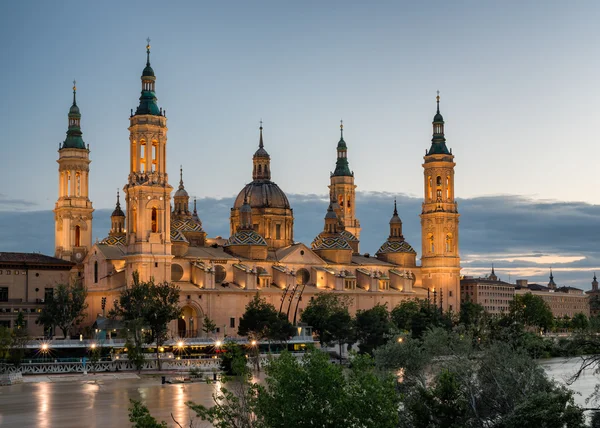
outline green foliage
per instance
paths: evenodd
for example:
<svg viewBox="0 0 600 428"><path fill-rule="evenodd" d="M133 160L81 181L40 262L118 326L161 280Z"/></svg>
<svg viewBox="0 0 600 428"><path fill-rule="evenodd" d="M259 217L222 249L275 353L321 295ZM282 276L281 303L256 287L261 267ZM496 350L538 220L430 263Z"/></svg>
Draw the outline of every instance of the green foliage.
<svg viewBox="0 0 600 428"><path fill-rule="evenodd" d="M239 376L247 374L247 361L242 347L234 342L227 342L221 347L220 369L227 375L232 375Z"/></svg>
<svg viewBox="0 0 600 428"><path fill-rule="evenodd" d="M55 287L53 295L46 302L36 322L42 325L47 329L52 329L59 326L65 338L67 338L72 327L77 326L83 321L86 315L85 311L89 305L86 302L87 294L87 290L82 282L78 281L70 285L60 284Z"/></svg>
<svg viewBox="0 0 600 428"><path fill-rule="evenodd" d="M216 330L217 326L215 322L207 316L205 316L203 320L202 329L206 334L207 336L211 333L212 333Z"/></svg>
<svg viewBox="0 0 600 428"><path fill-rule="evenodd" d="M482 305L467 300L467 301L461 303L459 318L459 323L467 327L471 327L480 325L484 321L484 317L485 311Z"/></svg>
<svg viewBox="0 0 600 428"><path fill-rule="evenodd" d="M245 314L240 318L238 329L239 336L246 336L257 341L265 339L276 341L285 341L295 334L294 328L285 315L278 313L274 306L266 302L266 299L262 298L257 292L254 297L246 306Z"/></svg>
<svg viewBox="0 0 600 428"><path fill-rule="evenodd" d="M391 319L399 330L403 330L410 331L413 338L421 338L428 329L439 327L451 329L453 324L450 314L444 313L437 307L432 304L426 299L416 299L402 302L391 311Z"/></svg>
<svg viewBox="0 0 600 428"><path fill-rule="evenodd" d="M589 322L587 316L583 313L578 313L576 314L575 314L571 321L571 327L573 330L580 331L585 330L589 327Z"/></svg>
<svg viewBox="0 0 600 428"><path fill-rule="evenodd" d="M343 343L351 335L348 329L351 328L350 316L348 310L351 301L350 297L330 292L320 292L311 300L301 315L301 320L312 327L321 345L335 343Z"/></svg>
<svg viewBox="0 0 600 428"><path fill-rule="evenodd" d="M9 352L11 348L13 340L11 331L8 327L0 326L0 360L4 360L0 364L0 373L3 373L6 369L6 363L4 362L9 356Z"/></svg>
<svg viewBox="0 0 600 428"><path fill-rule="evenodd" d="M448 332L443 329L435 329L426 333L422 340L409 339L401 343L390 343L376 351L376 360L379 367L398 368L398 364L408 364L401 367L403 376L400 390L405 411L401 416L401 426L442 427L517 427L529 426L552 427L574 427L582 426L583 411L573 403L572 393L552 380L548 379L544 371L524 350L516 348L510 343L496 342L476 347L469 333ZM414 355L418 362L410 364L410 355ZM394 351L403 357L393 356ZM400 352L406 346L407 350Z"/></svg>
<svg viewBox="0 0 600 428"><path fill-rule="evenodd" d="M156 353L159 370L161 367L161 361L159 357L159 348L167 338L169 321L180 317L181 311L179 304L179 288L175 285L167 282L155 284L153 279L147 282L139 282L139 276L136 271L133 275L133 286L123 289L113 309L108 315L113 318L120 318L128 329L135 349L141 352L142 345L145 339L148 343L156 342ZM145 338L141 331L145 328L150 329Z"/></svg>
<svg viewBox="0 0 600 428"><path fill-rule="evenodd" d="M129 407L129 420L133 423L132 428L163 428L167 427L167 423L163 421L159 423L155 418L150 415L148 408L139 401L130 399L131 407Z"/></svg>
<svg viewBox="0 0 600 428"><path fill-rule="evenodd" d="M127 341L125 345L128 360L132 363L138 372L142 370L145 360L142 344L137 344L133 341L131 341L131 335Z"/></svg>
<svg viewBox="0 0 600 428"><path fill-rule="evenodd" d="M516 295L510 305L510 314L513 319L514 320L527 326L536 327L545 331L552 328L554 320L551 310L546 302L539 296L534 295L531 293L527 293L522 295Z"/></svg>
<svg viewBox="0 0 600 428"><path fill-rule="evenodd" d="M267 387L259 390L256 414L261 427L345 427L349 426L372 427L396 427L398 399L392 378L386 375L381 377L375 372L371 359L365 356L356 357L352 362L352 370L345 376L342 366L330 364L328 355L318 350L310 350L300 361L289 353L284 353L267 367Z"/></svg>
<svg viewBox="0 0 600 428"><path fill-rule="evenodd" d="M385 305L378 304L370 309L357 311L355 322L356 338L358 339L360 352L372 354L374 349L386 343L389 338L389 334L392 328L392 324L390 319L390 315Z"/></svg>

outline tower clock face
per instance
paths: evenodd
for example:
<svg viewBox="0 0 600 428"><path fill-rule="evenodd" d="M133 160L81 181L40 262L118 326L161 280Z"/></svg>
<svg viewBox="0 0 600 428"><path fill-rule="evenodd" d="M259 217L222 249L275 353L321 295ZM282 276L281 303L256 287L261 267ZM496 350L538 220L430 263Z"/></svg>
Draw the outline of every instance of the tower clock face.
<svg viewBox="0 0 600 428"><path fill-rule="evenodd" d="M77 252L75 255L75 258L79 261L83 258L83 254L81 252Z"/></svg>

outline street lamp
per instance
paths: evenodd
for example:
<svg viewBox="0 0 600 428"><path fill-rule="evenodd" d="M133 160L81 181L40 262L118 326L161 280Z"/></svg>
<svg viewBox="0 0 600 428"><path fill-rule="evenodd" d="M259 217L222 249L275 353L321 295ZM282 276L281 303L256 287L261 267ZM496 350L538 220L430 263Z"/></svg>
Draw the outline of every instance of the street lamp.
<svg viewBox="0 0 600 428"><path fill-rule="evenodd" d="M256 340L252 340L251 343L252 346L256 346L257 345L257 341Z"/></svg>

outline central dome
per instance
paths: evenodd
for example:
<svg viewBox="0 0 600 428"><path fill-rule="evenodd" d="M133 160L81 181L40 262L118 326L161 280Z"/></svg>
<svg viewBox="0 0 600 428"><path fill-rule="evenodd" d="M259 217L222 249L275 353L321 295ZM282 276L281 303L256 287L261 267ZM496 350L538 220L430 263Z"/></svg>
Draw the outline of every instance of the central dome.
<svg viewBox="0 0 600 428"><path fill-rule="evenodd" d="M254 181L246 185L239 193L234 203L234 209L240 209L244 203L244 197L247 196L251 207L254 208L277 208L290 209L290 205L286 195L279 187L276 183L266 180L261 180L257 181Z"/></svg>

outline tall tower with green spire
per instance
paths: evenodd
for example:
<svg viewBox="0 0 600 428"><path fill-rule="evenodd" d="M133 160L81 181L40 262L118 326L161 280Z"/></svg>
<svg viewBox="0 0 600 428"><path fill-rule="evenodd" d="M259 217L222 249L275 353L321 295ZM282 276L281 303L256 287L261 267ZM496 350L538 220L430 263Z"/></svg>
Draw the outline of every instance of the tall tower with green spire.
<svg viewBox="0 0 600 428"><path fill-rule="evenodd" d="M150 64L150 40L148 39L147 50L147 61L141 77L142 88L138 107L130 117L130 171L127 183L124 188L126 202L127 282L131 281L133 272L138 271L141 281L146 281L153 277L157 282L170 281L172 253L170 236L171 194L172 188L169 184L166 170L167 122L165 111L158 107L155 91L156 76Z"/></svg>
<svg viewBox="0 0 600 428"><path fill-rule="evenodd" d="M81 114L76 101L76 85L73 81L73 102L68 115L68 127L66 139L59 146L59 172L59 196L54 208L55 220L55 257L79 263L84 259L92 244L92 218L93 208L89 196L89 149L83 141L80 123L81 119Z"/></svg>
<svg viewBox="0 0 600 428"><path fill-rule="evenodd" d="M446 145L444 129L444 120L440 112L440 99L439 92L436 98L437 104L437 110L432 123L433 127L433 135L431 145L424 157L424 198L422 206L421 220L422 236L422 286L440 296L444 296L440 299L444 310L459 311L460 307L460 270L459 243L459 216L455 199L454 182L454 157Z"/></svg>
<svg viewBox="0 0 600 428"><path fill-rule="evenodd" d="M340 212L338 215L345 229L359 239L361 230L360 223L356 217L355 206L355 190L357 186L354 183L354 173L350 170L347 155L347 145L344 139L343 132L343 121L340 121L340 139L337 145L337 153L336 166L334 172L330 174L330 183L329 187L330 193L330 198L335 198L340 208Z"/></svg>

